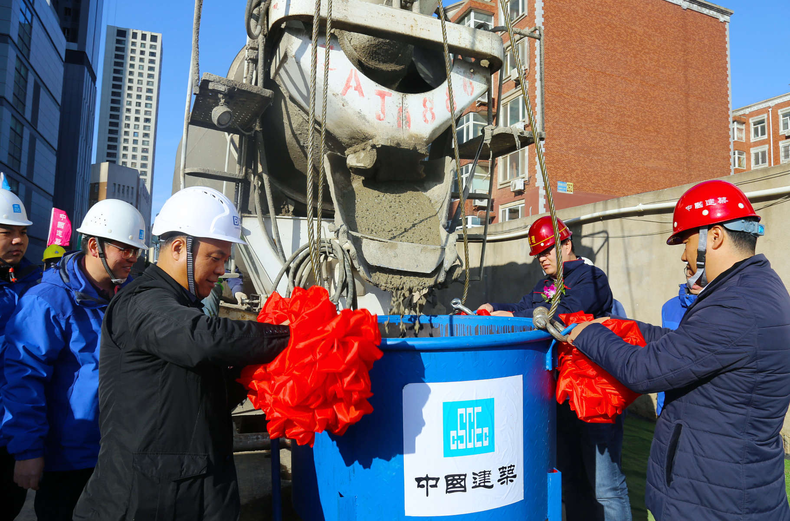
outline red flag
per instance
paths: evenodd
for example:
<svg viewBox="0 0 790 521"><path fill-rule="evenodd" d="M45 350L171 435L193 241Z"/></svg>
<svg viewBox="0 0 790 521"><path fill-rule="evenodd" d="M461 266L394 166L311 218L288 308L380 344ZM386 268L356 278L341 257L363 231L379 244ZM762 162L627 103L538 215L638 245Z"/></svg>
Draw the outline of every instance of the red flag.
<svg viewBox="0 0 790 521"><path fill-rule="evenodd" d="M52 210L47 246L53 245L64 246L64 247L69 245L72 231L71 227L71 223L66 213L62 210L53 207Z"/></svg>

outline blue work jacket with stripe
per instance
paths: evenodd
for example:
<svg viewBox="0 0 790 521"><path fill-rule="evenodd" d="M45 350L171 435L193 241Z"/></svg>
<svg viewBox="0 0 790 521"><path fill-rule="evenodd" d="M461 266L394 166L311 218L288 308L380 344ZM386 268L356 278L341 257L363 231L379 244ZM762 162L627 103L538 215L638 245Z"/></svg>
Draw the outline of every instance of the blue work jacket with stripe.
<svg viewBox="0 0 790 521"><path fill-rule="evenodd" d="M23 295L7 325L3 356L6 383L2 390L6 411L1 428L8 441L8 450L18 461L44 456L46 471L76 470L95 466L99 449L98 402L98 372L100 332L105 311L109 303L87 279L82 268L82 253L77 252L64 257L58 267L46 271L41 282Z"/></svg>
<svg viewBox="0 0 790 521"><path fill-rule="evenodd" d="M0 425L4 414L4 409L1 391L5 383L3 367L3 359L2 352L6 326L17 305L20 296L40 281L42 273L40 268L23 258L21 262L14 268L14 276L17 282L11 282L7 268L1 270L0 281ZM5 446L7 442L0 428L0 447Z"/></svg>
<svg viewBox="0 0 790 521"><path fill-rule="evenodd" d="M629 388L642 393L666 390L666 406L657 421L649 460L645 501L657 521L683 519L695 520L790 521L790 510L785 489L783 440L780 433L790 400L790 297L782 281L763 255L755 255L734 265L711 282L689 308L675 331L638 323L647 345L643 348L628 344L600 324L592 324L579 334L573 344Z"/></svg>
<svg viewBox="0 0 790 521"><path fill-rule="evenodd" d="M609 314L613 306L613 296L606 276L603 271L592 265L587 264L581 259L564 262L564 293L562 297L556 314L574 313L581 310L597 318ZM550 303L545 296L546 288L555 284L554 279L548 276L538 281L531 293L526 295L517 304L497 303L491 303L494 311L511 311L514 316L532 318L533 309L540 306L550 307Z"/></svg>

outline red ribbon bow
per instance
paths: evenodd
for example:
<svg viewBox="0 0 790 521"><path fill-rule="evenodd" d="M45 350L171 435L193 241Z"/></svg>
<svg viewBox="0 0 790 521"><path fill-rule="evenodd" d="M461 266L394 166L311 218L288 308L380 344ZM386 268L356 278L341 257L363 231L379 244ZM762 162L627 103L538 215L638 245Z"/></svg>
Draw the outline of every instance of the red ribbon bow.
<svg viewBox="0 0 790 521"><path fill-rule="evenodd" d="M625 386L591 360L574 346L568 343L560 343L559 348L559 375L557 380L556 397L558 403L563 403L567 398L571 408L581 420L590 423L614 423L616 416L622 413L639 395ZM644 347L646 343L634 321L610 319L601 324L630 344ZM580 312L560 315L560 319L567 325L591 321L595 317Z"/></svg>
<svg viewBox="0 0 790 521"><path fill-rule="evenodd" d="M379 348L381 337L376 316L365 310L343 310L339 313L329 298L327 290L314 285L307 290L295 288L291 298L284 298L275 292L268 299L258 317L258 322L280 324L289 320L291 335L288 347L269 364L245 367L239 380L248 390L248 396L254 407L265 411L270 438L286 436L301 445L313 445L315 433L327 430L341 436L348 428L374 409L367 400L372 396L369 372L374 362L384 355Z"/></svg>

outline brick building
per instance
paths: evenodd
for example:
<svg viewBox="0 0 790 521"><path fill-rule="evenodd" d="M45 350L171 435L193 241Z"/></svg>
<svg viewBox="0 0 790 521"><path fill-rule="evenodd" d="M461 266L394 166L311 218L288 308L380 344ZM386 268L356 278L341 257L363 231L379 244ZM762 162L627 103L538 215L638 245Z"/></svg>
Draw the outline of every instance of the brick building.
<svg viewBox="0 0 790 521"><path fill-rule="evenodd" d="M778 165L784 163L790 163L790 93L788 93L737 109L732 112L732 166L734 174L758 168Z"/></svg>
<svg viewBox="0 0 790 521"><path fill-rule="evenodd" d="M525 126L527 118L517 82L523 76L536 113L538 130L545 132L545 157L558 209L601 200L660 189L731 173L730 162L729 10L701 0L563 0L510 0L509 9L515 27L522 29L540 28L542 39L522 38L516 44L526 70L521 76L515 67L507 32L502 33L507 52L503 74L500 126ZM546 212L545 191L538 170L534 144L496 160L492 210L494 223ZM467 0L448 8L448 14L456 23L488 27L505 25L498 1ZM485 124L489 108L483 98L458 121L459 138L467 139L478 134ZM488 157L483 157L474 175L473 191L487 191ZM472 223L485 214L485 201L471 197L466 211ZM469 175L472 166L464 166L464 174Z"/></svg>

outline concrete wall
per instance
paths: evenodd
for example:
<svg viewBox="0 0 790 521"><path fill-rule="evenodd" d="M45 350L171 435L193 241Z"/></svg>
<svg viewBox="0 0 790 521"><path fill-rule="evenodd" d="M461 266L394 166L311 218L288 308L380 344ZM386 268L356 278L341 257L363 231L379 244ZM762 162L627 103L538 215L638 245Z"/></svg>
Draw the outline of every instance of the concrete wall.
<svg viewBox="0 0 790 521"><path fill-rule="evenodd" d="M661 305L677 294L679 284L684 282L682 246L667 246L665 242L671 231L672 209L653 213L632 213L612 218L600 219L569 225L573 233L576 253L590 259L608 275L614 297L623 304L629 317L661 325ZM491 225L482 280L470 284L467 305L473 309L485 302L516 302L532 288L542 273L534 259L529 257L526 237L517 239L496 241L497 235L527 230L534 218ZM758 240L756 252L765 254L786 285L790 279L790 254L785 223L790 222L790 195L751 200L766 227L765 236ZM664 202L675 202L690 185L615 199L559 211L558 215L565 220L607 210ZM725 178L747 192L790 186L790 163L735 175ZM447 313L451 299L462 294L462 284L455 284L448 289L437 292L435 304L427 313ZM478 278L481 243L474 240L470 245L472 280ZM783 431L786 451L790 451L790 416ZM470 234L479 234L482 228L471 228ZM461 237L459 233L459 252L463 258Z"/></svg>

